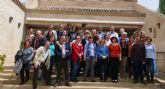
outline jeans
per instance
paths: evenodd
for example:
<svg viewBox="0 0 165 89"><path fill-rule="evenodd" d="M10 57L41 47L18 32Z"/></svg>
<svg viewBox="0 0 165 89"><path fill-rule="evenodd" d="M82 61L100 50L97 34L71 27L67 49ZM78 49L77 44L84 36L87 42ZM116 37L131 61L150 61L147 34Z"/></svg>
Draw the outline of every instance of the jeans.
<svg viewBox="0 0 165 89"><path fill-rule="evenodd" d="M87 75L90 69L90 74L91 72L90 77L91 75L91 80L94 80L94 69L95 61L95 57L94 57L90 56L92 57L86 58L85 72L84 77L85 81L87 76Z"/></svg>
<svg viewBox="0 0 165 89"><path fill-rule="evenodd" d="M72 81L77 80L77 73L80 65L80 61L79 59L76 63L72 62L72 66L71 70L72 68L71 73L71 80L74 80Z"/></svg>

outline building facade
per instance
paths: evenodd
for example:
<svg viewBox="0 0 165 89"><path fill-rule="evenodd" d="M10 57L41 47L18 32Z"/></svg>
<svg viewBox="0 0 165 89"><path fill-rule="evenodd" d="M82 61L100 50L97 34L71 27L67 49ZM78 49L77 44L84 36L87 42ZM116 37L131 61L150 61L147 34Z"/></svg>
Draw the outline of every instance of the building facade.
<svg viewBox="0 0 165 89"><path fill-rule="evenodd" d="M137 4L137 0L27 0L27 2L23 4L18 1L20 0L1 0L0 3L0 42L1 40L0 47L0 51L8 56L5 62L5 66L12 65L13 65L14 60L14 56L17 50L19 49L21 41L26 33L26 29L29 27L33 27L35 29L47 29L48 25L52 24L59 25L57 24L62 24L66 25L68 23L74 24L80 27L82 23L87 23L89 28L107 28L111 25L114 25L117 29L121 28L125 28L127 32L136 30L137 25L143 25L143 29L147 34L153 38L153 42L156 44L157 48L158 57L157 58L159 65L158 64L160 70L164 71L165 69L163 64L165 56L165 50L164 43L165 45L164 37L165 29L164 31L165 25L165 17L159 13L153 12Z"/></svg>

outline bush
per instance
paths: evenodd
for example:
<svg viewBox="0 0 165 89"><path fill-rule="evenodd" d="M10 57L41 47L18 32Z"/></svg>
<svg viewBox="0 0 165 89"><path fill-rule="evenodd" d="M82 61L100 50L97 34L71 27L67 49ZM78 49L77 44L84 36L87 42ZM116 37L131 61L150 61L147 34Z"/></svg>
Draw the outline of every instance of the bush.
<svg viewBox="0 0 165 89"><path fill-rule="evenodd" d="M4 62L6 57L6 55L2 54L0 54L0 71L3 71L4 68L3 67Z"/></svg>

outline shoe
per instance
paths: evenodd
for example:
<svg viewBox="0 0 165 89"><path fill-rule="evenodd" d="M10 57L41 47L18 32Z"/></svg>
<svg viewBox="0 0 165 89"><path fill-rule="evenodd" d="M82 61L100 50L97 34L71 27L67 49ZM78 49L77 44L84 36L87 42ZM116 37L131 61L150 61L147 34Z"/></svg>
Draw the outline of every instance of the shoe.
<svg viewBox="0 0 165 89"><path fill-rule="evenodd" d="M64 84L67 86L71 86L68 82Z"/></svg>
<svg viewBox="0 0 165 89"><path fill-rule="evenodd" d="M115 83L118 83L118 80L114 80Z"/></svg>
<svg viewBox="0 0 165 89"><path fill-rule="evenodd" d="M91 80L91 82L97 82L95 80Z"/></svg>
<svg viewBox="0 0 165 89"><path fill-rule="evenodd" d="M115 83L115 80L110 81L113 83Z"/></svg>
<svg viewBox="0 0 165 89"><path fill-rule="evenodd" d="M21 82L20 85L23 85L24 83L25 82Z"/></svg>
<svg viewBox="0 0 165 89"><path fill-rule="evenodd" d="M58 83L56 83L55 82L54 87L60 86L62 84Z"/></svg>
<svg viewBox="0 0 165 89"><path fill-rule="evenodd" d="M135 85L136 84L138 83L138 80L135 80L133 81Z"/></svg>

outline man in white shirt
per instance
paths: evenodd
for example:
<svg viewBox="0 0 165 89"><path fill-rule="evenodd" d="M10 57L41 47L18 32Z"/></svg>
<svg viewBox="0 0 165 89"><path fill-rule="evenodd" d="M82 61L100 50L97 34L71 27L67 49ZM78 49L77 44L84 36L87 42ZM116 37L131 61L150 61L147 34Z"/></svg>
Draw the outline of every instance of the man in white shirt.
<svg viewBox="0 0 165 89"><path fill-rule="evenodd" d="M109 30L110 38L115 37L118 39L118 37L119 37L117 32L115 32L115 28L116 27L112 26L109 28L110 32Z"/></svg>

